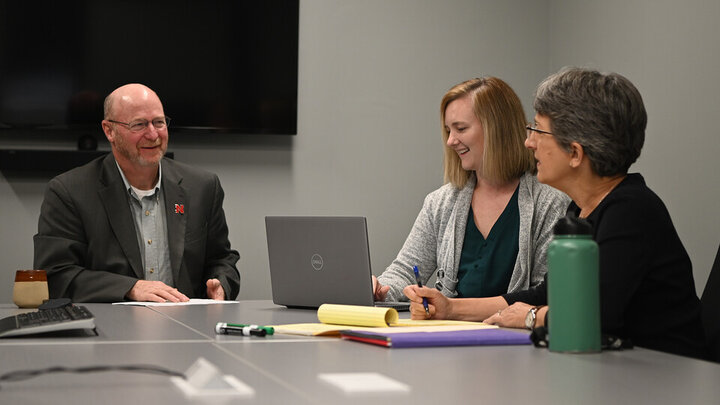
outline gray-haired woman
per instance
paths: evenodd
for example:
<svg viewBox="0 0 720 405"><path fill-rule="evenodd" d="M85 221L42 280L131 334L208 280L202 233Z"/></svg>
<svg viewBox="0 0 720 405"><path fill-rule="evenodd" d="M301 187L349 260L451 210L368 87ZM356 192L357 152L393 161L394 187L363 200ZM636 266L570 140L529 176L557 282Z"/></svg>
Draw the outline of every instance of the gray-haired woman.
<svg viewBox="0 0 720 405"><path fill-rule="evenodd" d="M619 74L576 68L566 68L544 80L537 89L534 105L536 112L534 124L528 126L526 145L537 159L537 180L567 193L573 201L567 210L593 224L593 238L599 245L600 265L601 324L604 333L631 340L638 346L694 357L706 357L706 350L700 315L700 305L695 291L691 263L663 202L647 185L640 174L628 174L629 167L639 157L644 141L647 117L641 95L631 82ZM484 321L508 327L543 326L548 312L546 282L537 287L502 295L509 307L493 313ZM422 317L418 304L425 295L431 303L430 312L438 317L471 319L489 316L483 301L460 302L439 297L430 290L410 287L404 290L413 303L411 309L413 317ZM475 316L457 316L474 311Z"/></svg>

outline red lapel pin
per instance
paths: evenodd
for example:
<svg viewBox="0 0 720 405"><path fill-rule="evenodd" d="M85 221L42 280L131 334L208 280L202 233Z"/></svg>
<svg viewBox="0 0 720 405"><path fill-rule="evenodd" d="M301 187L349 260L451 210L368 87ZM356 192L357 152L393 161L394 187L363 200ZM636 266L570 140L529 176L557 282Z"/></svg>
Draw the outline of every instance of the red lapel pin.
<svg viewBox="0 0 720 405"><path fill-rule="evenodd" d="M177 214L184 214L184 204L174 204L175 212Z"/></svg>

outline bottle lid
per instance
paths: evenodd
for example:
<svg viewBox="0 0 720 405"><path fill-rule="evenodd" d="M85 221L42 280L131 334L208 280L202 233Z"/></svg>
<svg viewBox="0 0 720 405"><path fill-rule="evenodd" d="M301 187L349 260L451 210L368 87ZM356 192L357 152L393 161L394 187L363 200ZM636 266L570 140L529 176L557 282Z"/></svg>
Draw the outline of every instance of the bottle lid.
<svg viewBox="0 0 720 405"><path fill-rule="evenodd" d="M557 221L553 229L555 235L592 235L592 225L587 221L578 217L574 214L568 213L567 215Z"/></svg>

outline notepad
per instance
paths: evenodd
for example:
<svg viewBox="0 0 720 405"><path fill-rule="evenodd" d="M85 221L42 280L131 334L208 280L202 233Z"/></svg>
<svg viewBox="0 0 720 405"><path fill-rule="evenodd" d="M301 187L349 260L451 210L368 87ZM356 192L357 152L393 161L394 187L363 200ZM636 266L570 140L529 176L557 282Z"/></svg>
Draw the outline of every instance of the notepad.
<svg viewBox="0 0 720 405"><path fill-rule="evenodd" d="M374 331L366 330L346 330L341 332L342 338L386 347L397 348L453 346L488 345L526 345L531 343L528 333L510 331L502 329L470 330L461 330L430 332L420 330L398 333L391 333Z"/></svg>
<svg viewBox="0 0 720 405"><path fill-rule="evenodd" d="M274 325L275 333L314 336L340 336L340 332L344 330L367 330L380 331L388 333L396 333L414 330L419 327L428 332L438 332L458 330L498 328L494 326L485 324L481 322L477 322L446 320L422 320L400 319L396 309L365 306L322 304L317 311L318 320L322 323L309 323Z"/></svg>

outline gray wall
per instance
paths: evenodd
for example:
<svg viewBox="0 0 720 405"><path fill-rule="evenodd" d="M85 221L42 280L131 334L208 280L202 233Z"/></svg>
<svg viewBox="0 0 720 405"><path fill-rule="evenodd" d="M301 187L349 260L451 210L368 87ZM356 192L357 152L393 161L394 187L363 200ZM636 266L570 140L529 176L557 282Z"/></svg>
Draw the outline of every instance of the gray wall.
<svg viewBox="0 0 720 405"><path fill-rule="evenodd" d="M565 65L582 65L622 73L636 85L643 96L648 114L646 141L641 157L631 170L642 172L649 186L665 201L680 236L693 262L697 293L701 295L720 242L720 214L717 209L720 198L720 178L715 160L720 156L720 140L717 127L720 116L720 26L716 23L720 13L720 3L716 0L661 1L649 0L608 0L604 1L550 0L548 25L550 49L548 61L549 70L554 71Z"/></svg>
<svg viewBox="0 0 720 405"><path fill-rule="evenodd" d="M362 215L368 218L373 271L378 275L399 251L426 194L442 183L439 101L446 90L457 82L482 75L496 75L508 81L521 96L529 118L533 88L543 77L565 64L588 65L625 74L639 86L648 106L650 121L647 145L637 166L668 205L696 267L697 286L704 286L718 238L709 231L717 228L719 216L709 210L718 193L718 179L713 175L709 157L718 155L718 141L710 133L718 85L710 73L718 70L717 46L712 43L720 31L710 19L720 14L714 2L655 6L653 1L603 3L564 1L379 0L350 2L301 0L298 132L297 137L232 137L213 135L200 141L171 135L171 147L177 159L218 173L226 192L225 207L233 246L241 252L242 298L271 298L263 217L267 215ZM46 179L10 177L0 172L0 265L0 302L11 302L12 270L32 267L32 243Z"/></svg>

